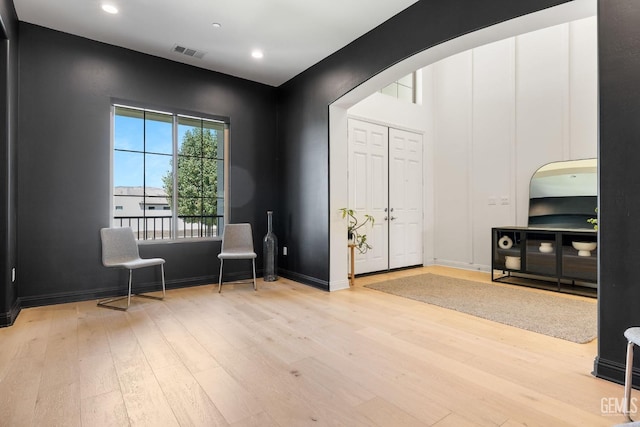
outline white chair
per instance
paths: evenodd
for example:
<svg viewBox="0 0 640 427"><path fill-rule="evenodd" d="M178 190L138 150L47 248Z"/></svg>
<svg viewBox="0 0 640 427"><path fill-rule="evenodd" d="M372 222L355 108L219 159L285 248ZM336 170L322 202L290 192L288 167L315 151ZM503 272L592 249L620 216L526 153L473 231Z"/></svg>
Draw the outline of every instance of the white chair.
<svg viewBox="0 0 640 427"><path fill-rule="evenodd" d="M239 224L227 224L224 229L222 241L221 251L218 256L220 260L219 287L218 291L220 294L223 277L223 264L225 259L251 259L253 270L253 282L254 290L257 290L255 262L257 255L254 250L253 243L253 238L251 225L247 223Z"/></svg>
<svg viewBox="0 0 640 427"><path fill-rule="evenodd" d="M164 259L160 258L150 258L146 259L140 258L138 247L135 237L131 228L127 227L121 228L104 228L100 230L102 246L102 262L105 267L125 268L129 270L128 289L128 296L109 298L98 301L97 305L103 307L125 311L129 308L132 294L132 271L135 269L159 265L161 267L162 289L162 297L142 294L135 294L139 296L156 299L164 299L165 295ZM127 303L126 307L121 307L109 304L113 302L127 297Z"/></svg>
<svg viewBox="0 0 640 427"><path fill-rule="evenodd" d="M626 359L625 375L624 398L624 407L623 412L631 422L630 412L632 381L633 356L634 350L634 345L640 345L640 327L631 327L625 330L624 335L628 341Z"/></svg>

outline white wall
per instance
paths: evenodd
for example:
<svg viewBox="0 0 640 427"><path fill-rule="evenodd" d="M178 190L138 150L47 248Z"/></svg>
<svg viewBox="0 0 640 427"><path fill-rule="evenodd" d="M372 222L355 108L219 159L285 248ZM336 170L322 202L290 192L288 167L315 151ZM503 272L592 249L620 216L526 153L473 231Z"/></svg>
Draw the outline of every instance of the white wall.
<svg viewBox="0 0 640 427"><path fill-rule="evenodd" d="M423 132L425 148L425 219L425 264L433 263L475 269L490 270L491 226L527 225L529 179L537 168L551 161L593 157L597 156L597 73L596 18L592 17L492 43L446 58L423 69L423 106L406 104L377 93L347 110L350 116L403 129Z"/></svg>
<svg viewBox="0 0 640 427"><path fill-rule="evenodd" d="M468 214L472 219L472 256L468 263L475 264L483 264L489 262L490 246L487 242L491 227L497 224L515 224L515 217L513 207L516 186L511 178L514 174L516 153L512 143L515 137L516 116L513 101L515 97L514 68L515 40L511 38L504 41L493 43L473 50L473 78L472 107L473 121L471 135L471 161L470 210Z"/></svg>

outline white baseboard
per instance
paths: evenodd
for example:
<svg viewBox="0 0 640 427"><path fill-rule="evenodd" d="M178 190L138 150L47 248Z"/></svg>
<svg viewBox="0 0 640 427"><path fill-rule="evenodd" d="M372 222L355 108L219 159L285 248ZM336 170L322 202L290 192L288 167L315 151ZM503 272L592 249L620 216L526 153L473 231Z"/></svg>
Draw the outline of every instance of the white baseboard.
<svg viewBox="0 0 640 427"><path fill-rule="evenodd" d="M444 266L473 271L491 272L491 266L489 265L476 264L472 263L467 263L455 261L451 261L439 259L435 259L430 265Z"/></svg>
<svg viewBox="0 0 640 427"><path fill-rule="evenodd" d="M330 292L342 290L350 288L349 281L350 280L347 279L343 280L331 281L329 284L329 290Z"/></svg>

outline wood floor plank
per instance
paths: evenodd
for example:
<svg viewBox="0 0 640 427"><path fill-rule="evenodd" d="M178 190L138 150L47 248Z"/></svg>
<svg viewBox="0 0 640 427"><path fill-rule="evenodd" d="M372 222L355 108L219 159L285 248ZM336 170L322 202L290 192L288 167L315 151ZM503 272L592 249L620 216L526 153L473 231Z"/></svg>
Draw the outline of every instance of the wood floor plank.
<svg viewBox="0 0 640 427"><path fill-rule="evenodd" d="M279 425L276 421L271 418L268 413L264 412L260 412L259 414L256 414L232 424L230 425L233 427L285 427Z"/></svg>
<svg viewBox="0 0 640 427"><path fill-rule="evenodd" d="M183 366L173 366L156 371L156 377L178 422L182 426L200 426L204 427L211 426L227 426L228 422L209 398L207 394L187 368Z"/></svg>
<svg viewBox="0 0 640 427"><path fill-rule="evenodd" d="M195 373L194 375L197 381L218 410L222 413L225 419L229 423L234 423L262 412L264 409L255 398L250 391L246 389L240 384L221 367L211 369Z"/></svg>
<svg viewBox="0 0 640 427"><path fill-rule="evenodd" d="M93 397L112 392L120 392L120 386L117 373L110 353L106 354L98 354L84 357L78 360L79 364L80 393L82 398Z"/></svg>
<svg viewBox="0 0 640 427"><path fill-rule="evenodd" d="M44 357L39 358L31 357L29 358L17 358L10 361L7 365L7 373L4 378L0 381L0 420L2 424L9 426L32 426L33 422L44 362Z"/></svg>
<svg viewBox="0 0 640 427"><path fill-rule="evenodd" d="M371 421L372 425L384 427L393 425L407 427L421 427L425 425L423 422L413 417L400 408L379 397L375 397L357 406L355 409ZM464 427L463 425L459 424L460 427Z"/></svg>
<svg viewBox="0 0 640 427"><path fill-rule="evenodd" d="M82 426L120 427L129 425L129 419L122 395L119 390L98 395L94 395L81 399L81 416Z"/></svg>
<svg viewBox="0 0 640 427"><path fill-rule="evenodd" d="M35 407L34 426L68 427L81 426L81 414L80 391L79 383L75 382L70 384L65 384L55 387L50 387L46 389L40 389Z"/></svg>
<svg viewBox="0 0 640 427"><path fill-rule="evenodd" d="M179 425L155 376L151 367L148 363L145 355L140 346L132 347L123 347L114 349L113 357L120 384L123 400L125 404L130 424L134 426L147 426L151 427L160 425L167 426L175 426Z"/></svg>
<svg viewBox="0 0 640 427"><path fill-rule="evenodd" d="M147 311L150 317L158 328L171 348L175 353L177 357L192 373L217 367L218 363L215 359L182 324L179 319L180 313L174 313L164 305L158 305Z"/></svg>

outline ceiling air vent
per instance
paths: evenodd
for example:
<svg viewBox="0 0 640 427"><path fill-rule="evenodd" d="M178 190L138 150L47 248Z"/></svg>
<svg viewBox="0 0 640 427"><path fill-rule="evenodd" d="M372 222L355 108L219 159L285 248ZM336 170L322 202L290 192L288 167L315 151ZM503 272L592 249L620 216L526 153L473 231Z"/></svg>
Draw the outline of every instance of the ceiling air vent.
<svg viewBox="0 0 640 427"><path fill-rule="evenodd" d="M200 59L205 55L205 52L199 51L195 49L190 48L179 45L175 45L172 49L173 52L179 53L190 57L194 57Z"/></svg>

